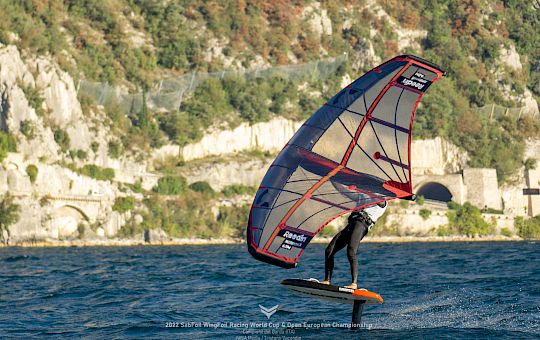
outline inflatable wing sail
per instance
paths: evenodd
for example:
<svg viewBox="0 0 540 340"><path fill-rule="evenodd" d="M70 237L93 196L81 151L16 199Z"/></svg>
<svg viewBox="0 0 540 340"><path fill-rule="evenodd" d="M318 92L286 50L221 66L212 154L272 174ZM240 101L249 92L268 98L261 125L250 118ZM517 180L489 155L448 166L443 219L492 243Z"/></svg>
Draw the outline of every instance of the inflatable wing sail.
<svg viewBox="0 0 540 340"><path fill-rule="evenodd" d="M336 217L375 203L410 196L412 192L410 151L412 123L418 102L430 85L444 75L444 71L438 66L417 57L408 55L396 57L370 71L342 90L307 120L280 153L268 170L256 194L250 213L247 231L248 250L256 259L287 268L295 267L303 251L313 237Z"/></svg>

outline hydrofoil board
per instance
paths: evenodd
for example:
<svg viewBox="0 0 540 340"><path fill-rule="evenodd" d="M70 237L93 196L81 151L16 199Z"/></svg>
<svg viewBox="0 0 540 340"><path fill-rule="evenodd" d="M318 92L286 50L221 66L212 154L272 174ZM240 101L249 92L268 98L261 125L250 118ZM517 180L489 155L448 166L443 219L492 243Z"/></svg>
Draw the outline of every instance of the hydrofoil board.
<svg viewBox="0 0 540 340"><path fill-rule="evenodd" d="M362 288L358 289L347 288L342 286L327 285L321 283L315 279L285 279L280 283L292 291L316 298L342 303L352 304L356 301L363 302L367 304L382 304L384 301L380 295Z"/></svg>

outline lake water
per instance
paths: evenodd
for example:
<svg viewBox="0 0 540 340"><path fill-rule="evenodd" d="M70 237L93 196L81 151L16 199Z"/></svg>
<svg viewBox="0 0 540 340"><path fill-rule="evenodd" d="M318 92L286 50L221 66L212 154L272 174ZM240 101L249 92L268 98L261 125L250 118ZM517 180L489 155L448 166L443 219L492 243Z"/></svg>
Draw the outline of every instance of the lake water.
<svg viewBox="0 0 540 340"><path fill-rule="evenodd" d="M23 338L49 336L101 338L224 338L249 339L410 338L540 338L540 242L480 242L476 243L439 243L363 244L359 247L360 269L360 285L381 294L385 304L365 307L362 321L364 328L354 331L345 328L351 317L351 306L316 300L292 294L278 284L283 278L322 278L324 245L310 245L301 259L299 268L288 270L261 263L251 258L243 245L58 248L0 248L0 338L13 337ZM336 259L335 283L347 284L350 280L346 253L339 252ZM266 307L279 306L278 311L269 319L261 313L259 305Z"/></svg>

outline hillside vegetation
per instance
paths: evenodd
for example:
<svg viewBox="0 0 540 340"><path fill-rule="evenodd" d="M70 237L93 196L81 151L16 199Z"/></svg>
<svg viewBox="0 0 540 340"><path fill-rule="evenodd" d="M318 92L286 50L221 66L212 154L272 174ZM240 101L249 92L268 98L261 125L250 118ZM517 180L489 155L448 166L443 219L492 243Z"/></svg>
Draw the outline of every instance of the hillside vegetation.
<svg viewBox="0 0 540 340"><path fill-rule="evenodd" d="M281 78L248 80L240 78L208 81L184 101L179 111L161 114L135 112L125 120L115 107L107 107L115 125L120 126L126 136L123 141L127 149L142 142L154 147L162 144L164 135L180 145L200 139L206 128L213 125L236 124L241 121L256 122L278 115L303 120L338 90L342 75L359 76L374 64L358 62L372 45L376 56L382 60L400 53L415 53L447 68L449 76L428 92L418 111L415 127L416 138L444 136L471 153L471 167L497 167L500 178L505 179L520 166L524 138L539 136L538 122L530 119L500 118L494 121L481 116L475 109L491 103L512 107L519 105L512 100L528 89L536 98L540 97L540 42L536 35L540 22L540 11L535 11L527 1L418 1L414 2L384 1L379 4L390 17L382 16L372 2L325 1L320 3L309 1L215 1L199 2L178 0L165 2L155 0L139 1L131 0L3 1L0 16L0 42L15 43L21 49L38 54L50 54L75 77L126 85L134 91L142 91L153 86L158 78L192 72L208 72L234 68L304 62L347 53L349 58L333 77L324 80L306 79L307 85ZM521 55L522 69L513 69L500 61L501 48L512 47ZM425 29L426 36L398 51L399 33ZM331 21L331 28L313 29L313 15Z"/></svg>
<svg viewBox="0 0 540 340"><path fill-rule="evenodd" d="M294 79L282 76L249 79L239 76L209 79L182 100L178 110L167 112L149 110L144 94L142 109L125 112L116 104L106 105L107 122L121 139L121 143L108 143L109 155L114 158L140 150L147 154L168 141L181 145L199 140L207 129L233 127L242 122L255 123L279 116L302 121L340 89L344 80L356 78L378 63L399 54L412 53L434 62L448 70L448 76L430 89L418 109L414 129L415 138L445 137L468 152L471 157L469 166L496 168L500 179L507 180L522 166L525 138L540 138L538 118L505 116L488 119L477 108L492 104L508 107L520 107L519 99L526 93L540 100L540 10L535 10L530 1L444 0L407 2L394 0L378 1L270 1L238 0L234 1L140 0L26 0L18 1L0 0L0 43L17 45L23 56L49 55L77 81L83 79L121 86L133 93L148 93L162 79L186 74L259 68L307 62L346 55L345 61L329 78L321 79L308 76ZM185 235L190 216L176 216L183 210L196 211L195 204L214 198L204 184L189 188L179 183L181 196L175 201L161 202L159 197L178 185L174 181L155 188L153 196L145 202L149 208L145 223L159 225L168 232ZM508 65L502 52L515 50L520 56L521 67ZM30 87L24 91L34 107L41 108L39 90ZM14 148L8 133L3 132L0 155ZM85 112L97 109L90 99L81 95L79 99ZM220 227L227 229L232 213L222 209ZM209 228L217 228L207 210L200 213ZM60 129L53 134L59 145L66 144L64 133ZM20 131L25 135L32 135L32 127L23 124ZM97 173L96 169L76 169L82 173ZM80 149L74 157L84 159L85 151Z"/></svg>

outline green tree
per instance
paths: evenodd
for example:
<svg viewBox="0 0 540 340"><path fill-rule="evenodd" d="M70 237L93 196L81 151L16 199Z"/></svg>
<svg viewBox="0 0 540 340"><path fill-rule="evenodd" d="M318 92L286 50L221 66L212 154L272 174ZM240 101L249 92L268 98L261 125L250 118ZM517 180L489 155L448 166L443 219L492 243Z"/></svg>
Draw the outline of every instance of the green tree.
<svg viewBox="0 0 540 340"><path fill-rule="evenodd" d="M422 218L422 219L427 220L431 215L431 211L427 209L421 209L419 213Z"/></svg>
<svg viewBox="0 0 540 340"><path fill-rule="evenodd" d="M13 203L13 197L8 193L1 196L0 201L0 242L5 244L9 243L10 235L11 237L9 227L14 224L18 222L20 217L19 215L20 207L18 204Z"/></svg>
<svg viewBox="0 0 540 340"><path fill-rule="evenodd" d="M34 183L36 179L38 174L38 169L36 165L31 164L26 167L26 172L30 179L31 183Z"/></svg>
<svg viewBox="0 0 540 340"><path fill-rule="evenodd" d="M489 224L483 218L480 210L468 202L462 205L457 204L451 201L449 205L450 209L447 213L449 221L449 226L455 229L460 234L469 236L482 235L488 235L494 233L494 226Z"/></svg>
<svg viewBox="0 0 540 340"><path fill-rule="evenodd" d="M55 141L60 147L63 152L69 150L70 146L70 138L68 134L65 130L58 128L54 131L54 139Z"/></svg>
<svg viewBox="0 0 540 340"><path fill-rule="evenodd" d="M110 141L108 144L108 155L113 158L117 159L121 157L122 153L123 153L122 146L118 141Z"/></svg>
<svg viewBox="0 0 540 340"><path fill-rule="evenodd" d="M532 169L533 171L536 167L536 159L532 158L527 158L523 163L524 166L526 170Z"/></svg>
<svg viewBox="0 0 540 340"><path fill-rule="evenodd" d="M135 206L135 198L133 197L128 196L126 197L119 197L115 198L115 201L112 208L114 212L115 211L122 213L133 210Z"/></svg>
<svg viewBox="0 0 540 340"><path fill-rule="evenodd" d="M28 102L30 106L31 107L35 109L37 115L43 117L45 113L45 111L43 107L44 100L39 90L29 85L30 86L25 86L24 84L20 83L19 84L19 85L23 91Z"/></svg>
<svg viewBox="0 0 540 340"><path fill-rule="evenodd" d="M522 218L524 217L519 216L514 219L514 225L518 235L525 239L540 239L540 215L539 215L529 219Z"/></svg>
<svg viewBox="0 0 540 340"><path fill-rule="evenodd" d="M77 169L76 170L76 171L83 175L99 180L107 180L111 181L114 179L115 175L114 169L110 168L102 168L97 166L93 164L87 164L82 167L83 168Z"/></svg>
<svg viewBox="0 0 540 340"><path fill-rule="evenodd" d="M0 162L4 160L7 156L7 153L16 151L16 143L12 135L9 134L4 132L0 131Z"/></svg>
<svg viewBox="0 0 540 340"><path fill-rule="evenodd" d="M19 129L22 134L29 139L33 139L35 136L35 126L33 122L29 120L24 120L20 122L20 125Z"/></svg>
<svg viewBox="0 0 540 340"><path fill-rule="evenodd" d="M203 137L201 121L189 115L185 112L179 111L174 111L158 116L159 126L174 143L175 141L178 145L183 146L189 143L197 141Z"/></svg>
<svg viewBox="0 0 540 340"><path fill-rule="evenodd" d="M95 153L99 150L99 148L100 144L98 143L99 142L93 141L90 146L92 151Z"/></svg>

